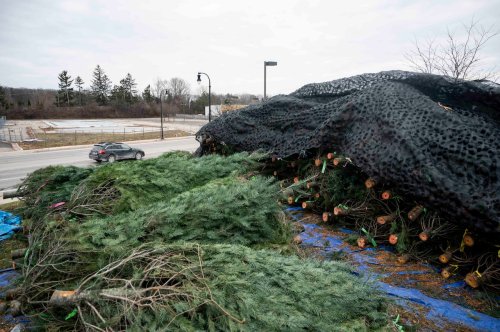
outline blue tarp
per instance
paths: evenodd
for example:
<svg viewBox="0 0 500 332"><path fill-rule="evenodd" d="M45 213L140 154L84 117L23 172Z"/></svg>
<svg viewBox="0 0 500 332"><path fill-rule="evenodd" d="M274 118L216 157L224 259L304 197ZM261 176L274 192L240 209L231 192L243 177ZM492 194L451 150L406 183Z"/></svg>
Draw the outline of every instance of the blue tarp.
<svg viewBox="0 0 500 332"><path fill-rule="evenodd" d="M15 232L21 229L21 217L5 211L0 210L0 241L10 238ZM0 297L3 297L6 289L10 288L15 280L19 278L20 274L12 268L8 268L6 269L0 270ZM6 314L2 315L2 319L8 323L13 324L19 324L17 323L26 324L29 320L24 316L13 317L9 314Z"/></svg>
<svg viewBox="0 0 500 332"><path fill-rule="evenodd" d="M373 271L370 267L374 265L382 266L386 266L374 257L359 252L364 251L388 250L383 246L358 250L346 245L342 237L335 235L326 235L322 231L322 227L313 223L306 223L301 220L303 216L300 211L303 209L294 207L285 210L294 220L299 222L304 226L305 230L301 235L303 245L309 246L320 247L325 253L340 252L348 254L350 259L355 260L357 272L366 274L372 279L377 287L389 296L395 299L397 303L409 311L414 311L412 303L416 303L428 309L426 318L432 321L438 326L445 328L443 321L461 325L477 331L500 331L500 319L489 316L484 314L461 306L452 302L427 296L417 289L409 286L405 287L394 286L380 281L384 276ZM444 288L464 287L464 282L454 282ZM420 271L407 271L399 273L414 274L425 273ZM346 229L338 229L343 233Z"/></svg>
<svg viewBox="0 0 500 332"><path fill-rule="evenodd" d="M21 229L21 217L5 211L0 210L0 241L11 237L14 233L20 229Z"/></svg>
<svg viewBox="0 0 500 332"><path fill-rule="evenodd" d="M12 268L0 270L0 297L4 298L6 289L11 288L17 278L18 279L20 276L20 274ZM21 316L13 317L10 313L6 313L1 315L2 320L7 323L12 324L20 324L25 327L29 322L29 320L26 316L22 315Z"/></svg>

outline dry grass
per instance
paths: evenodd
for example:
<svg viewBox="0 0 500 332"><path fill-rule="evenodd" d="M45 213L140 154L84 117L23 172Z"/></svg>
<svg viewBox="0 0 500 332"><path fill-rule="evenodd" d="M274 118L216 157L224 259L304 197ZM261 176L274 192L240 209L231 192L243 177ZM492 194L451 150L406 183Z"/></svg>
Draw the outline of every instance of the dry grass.
<svg viewBox="0 0 500 332"><path fill-rule="evenodd" d="M129 133L125 134L121 133L54 133L41 133L37 134L37 138L43 141L31 142L23 142L18 144L25 150L55 147L77 145L94 144L98 142L109 141L117 141L122 142L151 139L160 139L160 131L152 132ZM164 137L168 138L171 137L176 137L187 136L190 134L181 130L164 130Z"/></svg>
<svg viewBox="0 0 500 332"><path fill-rule="evenodd" d="M15 199L15 200L3 203L3 201L0 205L0 210L5 211L12 212L16 209L22 206L23 206L24 203L22 201ZM1 198L0 201L2 201Z"/></svg>
<svg viewBox="0 0 500 332"><path fill-rule="evenodd" d="M24 241L20 240L19 237L14 237L4 240L0 242L0 269L4 269L11 268L13 265L11 255L12 251L17 249L26 248L28 244Z"/></svg>

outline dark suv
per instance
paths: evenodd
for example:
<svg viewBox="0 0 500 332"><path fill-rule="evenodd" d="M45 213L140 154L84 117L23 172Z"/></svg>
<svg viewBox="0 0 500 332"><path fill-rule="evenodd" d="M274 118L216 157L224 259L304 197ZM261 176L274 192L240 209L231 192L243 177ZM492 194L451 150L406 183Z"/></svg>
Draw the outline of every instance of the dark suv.
<svg viewBox="0 0 500 332"><path fill-rule="evenodd" d="M123 143L107 142L100 142L102 143L95 144L89 154L89 158L98 161L96 162L107 161L111 163L117 160L126 159L135 159L139 160L143 158L145 154L143 150L135 148L132 148L127 145Z"/></svg>

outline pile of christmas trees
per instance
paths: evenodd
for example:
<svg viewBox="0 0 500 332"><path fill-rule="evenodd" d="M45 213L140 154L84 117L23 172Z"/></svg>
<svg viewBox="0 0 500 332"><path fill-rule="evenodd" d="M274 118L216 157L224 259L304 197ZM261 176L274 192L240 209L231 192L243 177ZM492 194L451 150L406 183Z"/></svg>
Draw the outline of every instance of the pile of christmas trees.
<svg viewBox="0 0 500 332"><path fill-rule="evenodd" d="M21 303L24 312L32 316L35 324L43 324L47 329L134 330L304 330L330 330L378 328L386 324L385 301L379 293L342 263L298 258L290 248L291 231L278 203L281 191L277 182L260 174L262 155L241 153L226 157L215 155L197 158L185 153L174 152L146 161L114 163L91 169L56 167L39 170L26 179L20 188L25 200L24 216L29 245L17 261L23 276L15 299Z"/></svg>

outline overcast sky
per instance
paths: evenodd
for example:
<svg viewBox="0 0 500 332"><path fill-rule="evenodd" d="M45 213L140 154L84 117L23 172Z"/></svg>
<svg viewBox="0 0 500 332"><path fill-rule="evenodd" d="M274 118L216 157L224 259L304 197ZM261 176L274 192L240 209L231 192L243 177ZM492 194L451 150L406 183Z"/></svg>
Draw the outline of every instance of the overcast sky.
<svg viewBox="0 0 500 332"><path fill-rule="evenodd" d="M158 78L166 79L177 77L185 79L191 86L193 93L197 92L196 75L199 70L208 73L212 81L212 91L219 93L246 93L263 94L263 60L276 60L278 67L268 67L267 90L270 95L292 92L306 83L321 82L362 73L396 69L410 69L403 54L410 49L415 38L422 39L446 34L446 28L457 29L461 23L470 21L473 15L485 26L496 24L500 28L500 0L420 0L416 1L334 0L264 0L240 0L86 1L64 1L0 0L0 85L15 87L44 88L57 88L58 74L66 69L72 77L81 76L88 88L93 70L98 63L116 85L129 71L136 80L140 91ZM483 50L484 66L500 66L500 37L496 36Z"/></svg>

